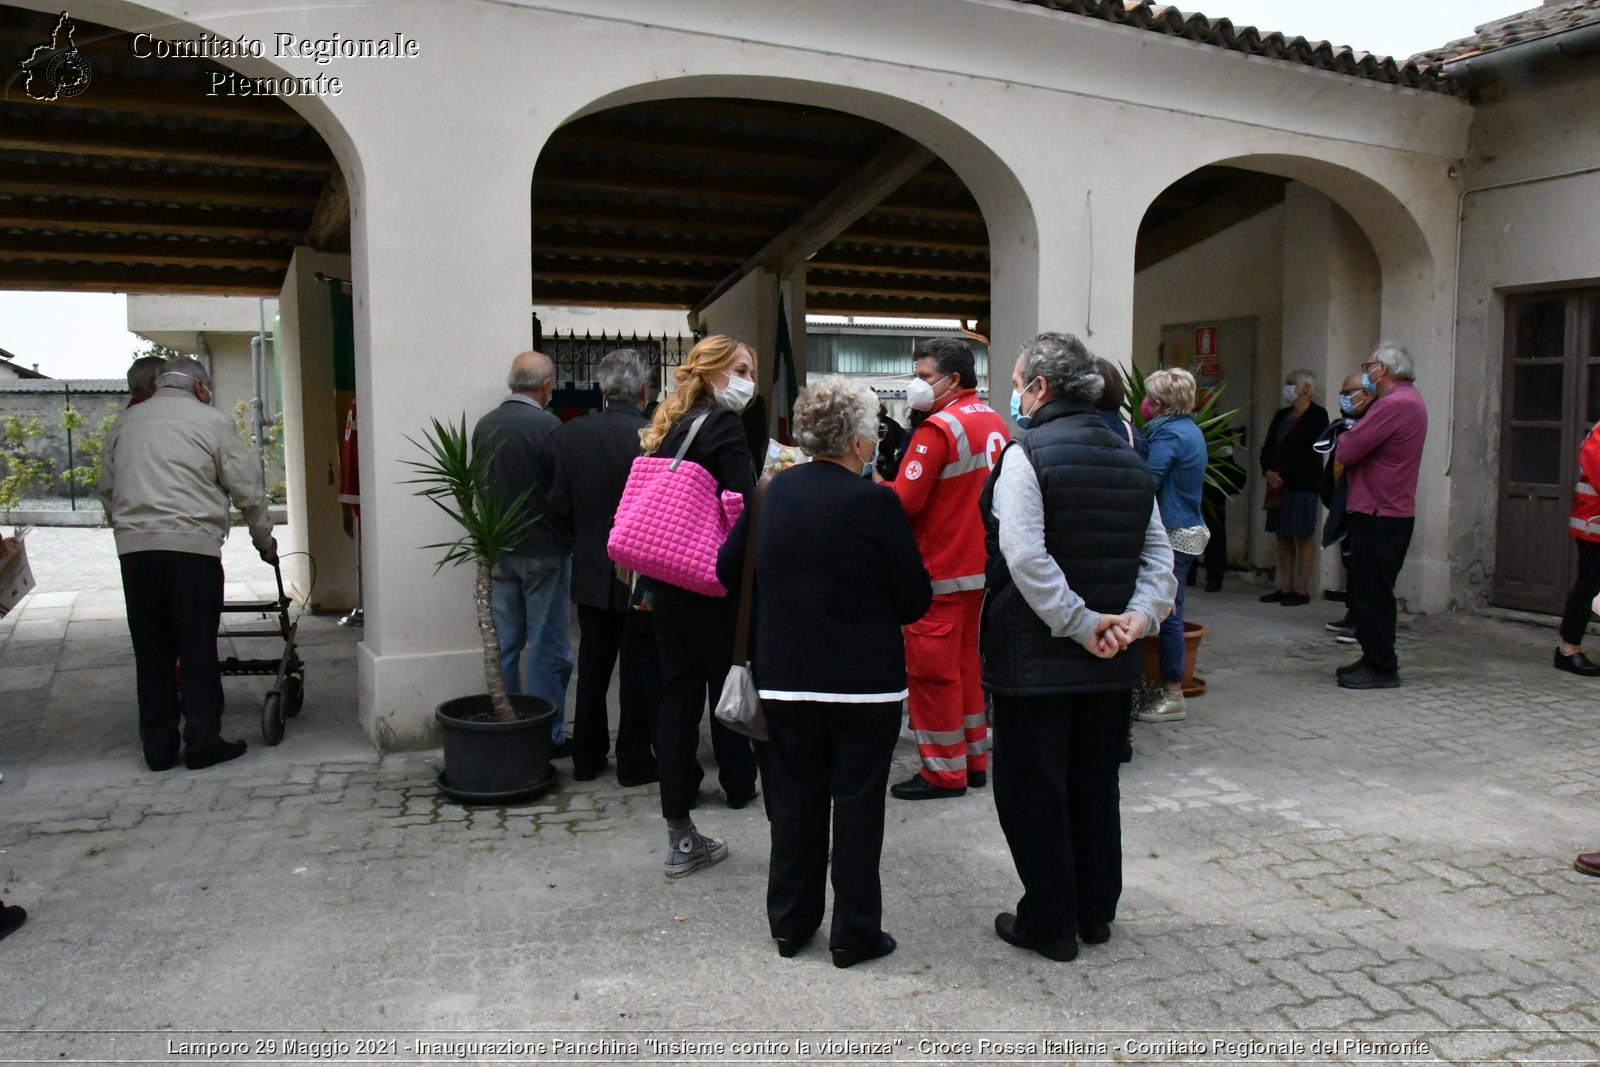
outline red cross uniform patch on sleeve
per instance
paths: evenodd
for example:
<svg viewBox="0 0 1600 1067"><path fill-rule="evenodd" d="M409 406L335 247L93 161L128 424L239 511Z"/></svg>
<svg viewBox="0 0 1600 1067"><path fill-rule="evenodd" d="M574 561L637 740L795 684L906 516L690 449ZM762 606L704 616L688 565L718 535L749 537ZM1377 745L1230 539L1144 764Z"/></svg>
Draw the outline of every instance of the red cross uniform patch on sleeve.
<svg viewBox="0 0 1600 1067"><path fill-rule="evenodd" d="M923 464L919 461L913 460L906 466L905 475L908 480L916 480L920 478L923 472Z"/></svg>

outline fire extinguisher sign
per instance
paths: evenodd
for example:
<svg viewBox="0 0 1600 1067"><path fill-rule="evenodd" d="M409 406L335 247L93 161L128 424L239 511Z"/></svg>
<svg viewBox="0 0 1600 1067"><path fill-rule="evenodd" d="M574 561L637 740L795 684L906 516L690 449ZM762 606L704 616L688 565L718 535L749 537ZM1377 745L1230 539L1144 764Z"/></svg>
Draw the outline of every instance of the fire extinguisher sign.
<svg viewBox="0 0 1600 1067"><path fill-rule="evenodd" d="M1194 332L1194 349L1196 357L1215 357L1217 353L1217 327L1213 326L1197 327Z"/></svg>

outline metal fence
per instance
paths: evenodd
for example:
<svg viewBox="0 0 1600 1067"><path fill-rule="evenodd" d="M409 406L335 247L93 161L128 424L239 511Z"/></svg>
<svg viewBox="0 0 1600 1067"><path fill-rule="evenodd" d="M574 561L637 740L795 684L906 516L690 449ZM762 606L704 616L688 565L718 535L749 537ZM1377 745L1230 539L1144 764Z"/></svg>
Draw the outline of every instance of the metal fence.
<svg viewBox="0 0 1600 1067"><path fill-rule="evenodd" d="M579 337L574 330L563 335L559 331L543 336L539 347L554 363L556 388L585 391L597 387L595 368L606 354L621 348L635 349L646 356L654 373L657 386L664 392L669 386L672 369L681 366L696 342L692 335L594 335L587 332Z"/></svg>

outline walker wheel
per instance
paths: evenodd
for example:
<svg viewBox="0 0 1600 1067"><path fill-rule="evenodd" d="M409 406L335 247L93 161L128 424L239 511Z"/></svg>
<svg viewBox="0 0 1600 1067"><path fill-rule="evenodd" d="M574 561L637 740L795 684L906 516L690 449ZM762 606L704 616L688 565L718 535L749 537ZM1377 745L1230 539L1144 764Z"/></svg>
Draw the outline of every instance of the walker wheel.
<svg viewBox="0 0 1600 1067"><path fill-rule="evenodd" d="M280 743L284 735L285 723L282 694L277 691L271 691L264 697L262 707L262 732L265 743L271 747Z"/></svg>
<svg viewBox="0 0 1600 1067"><path fill-rule="evenodd" d="M285 677L282 688L284 713L286 718L294 718L299 714L302 708L304 699L304 692L303 677L296 675L290 675Z"/></svg>

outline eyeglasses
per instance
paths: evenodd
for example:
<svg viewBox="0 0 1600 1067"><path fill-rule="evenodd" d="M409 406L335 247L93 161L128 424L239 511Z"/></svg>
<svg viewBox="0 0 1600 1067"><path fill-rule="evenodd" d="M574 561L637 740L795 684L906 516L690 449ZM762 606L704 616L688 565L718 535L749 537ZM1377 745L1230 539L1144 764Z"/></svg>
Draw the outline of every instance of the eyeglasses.
<svg viewBox="0 0 1600 1067"><path fill-rule="evenodd" d="M1362 395L1366 390L1357 388L1350 390L1342 390L1339 395L1346 398L1353 399Z"/></svg>
<svg viewBox="0 0 1600 1067"><path fill-rule="evenodd" d="M1377 367L1383 366L1382 362L1376 361L1362 362L1360 369L1365 373Z"/></svg>

